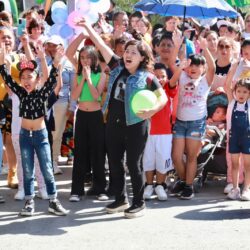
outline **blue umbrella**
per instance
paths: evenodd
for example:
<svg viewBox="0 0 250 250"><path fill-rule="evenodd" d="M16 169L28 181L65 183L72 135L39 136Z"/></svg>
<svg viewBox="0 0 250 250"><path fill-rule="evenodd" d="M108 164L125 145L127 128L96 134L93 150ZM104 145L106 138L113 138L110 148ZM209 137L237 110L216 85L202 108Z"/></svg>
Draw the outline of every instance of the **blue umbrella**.
<svg viewBox="0 0 250 250"><path fill-rule="evenodd" d="M238 15L237 11L232 8L226 1L222 0L142 0L134 5L134 9L139 11L143 11L152 14L158 14L164 16L177 16L187 18L193 17L203 19L210 18L237 17Z"/></svg>

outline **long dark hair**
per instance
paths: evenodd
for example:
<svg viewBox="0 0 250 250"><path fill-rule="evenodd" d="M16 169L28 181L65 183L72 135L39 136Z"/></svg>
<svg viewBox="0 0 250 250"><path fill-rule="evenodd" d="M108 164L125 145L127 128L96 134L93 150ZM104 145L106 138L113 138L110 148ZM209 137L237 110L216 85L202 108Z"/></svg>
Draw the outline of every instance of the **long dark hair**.
<svg viewBox="0 0 250 250"><path fill-rule="evenodd" d="M141 62L140 63L138 68L147 70L152 71L153 69L153 62L154 62L152 50L151 50L150 46L143 41L135 40L130 40L130 41L126 43L125 47L125 51L130 45L132 46L136 46L137 50L139 51L140 55L144 57L143 61Z"/></svg>
<svg viewBox="0 0 250 250"><path fill-rule="evenodd" d="M83 66L82 66L80 57L82 52L85 51L87 52L91 59L91 63L90 68L91 68L91 72L96 73L100 72L100 68L98 58L98 54L94 46L85 46L79 51L78 64L77 75L81 75L82 74Z"/></svg>

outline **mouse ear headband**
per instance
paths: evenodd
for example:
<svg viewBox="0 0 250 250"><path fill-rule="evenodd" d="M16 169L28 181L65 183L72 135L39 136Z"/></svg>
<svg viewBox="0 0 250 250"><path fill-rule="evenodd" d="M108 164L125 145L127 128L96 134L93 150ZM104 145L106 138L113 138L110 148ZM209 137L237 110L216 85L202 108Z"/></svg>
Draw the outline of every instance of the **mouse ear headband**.
<svg viewBox="0 0 250 250"><path fill-rule="evenodd" d="M33 60L29 61L25 60L20 61L18 64L17 62L17 66L16 66L19 71L22 71L28 69L32 70L36 70L37 66L37 63Z"/></svg>

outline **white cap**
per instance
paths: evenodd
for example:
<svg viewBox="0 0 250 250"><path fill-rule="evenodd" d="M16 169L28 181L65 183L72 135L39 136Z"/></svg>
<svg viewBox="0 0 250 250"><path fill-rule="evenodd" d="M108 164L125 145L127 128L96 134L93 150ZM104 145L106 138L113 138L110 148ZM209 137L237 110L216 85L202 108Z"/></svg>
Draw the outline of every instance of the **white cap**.
<svg viewBox="0 0 250 250"><path fill-rule="evenodd" d="M218 21L217 22L217 26L219 30L221 26L229 26L230 24L231 23L225 20L220 20Z"/></svg>
<svg viewBox="0 0 250 250"><path fill-rule="evenodd" d="M56 35L52 35L52 36L48 38L45 42L46 43L51 43L57 45L63 45L64 47L64 42L62 38L60 36Z"/></svg>

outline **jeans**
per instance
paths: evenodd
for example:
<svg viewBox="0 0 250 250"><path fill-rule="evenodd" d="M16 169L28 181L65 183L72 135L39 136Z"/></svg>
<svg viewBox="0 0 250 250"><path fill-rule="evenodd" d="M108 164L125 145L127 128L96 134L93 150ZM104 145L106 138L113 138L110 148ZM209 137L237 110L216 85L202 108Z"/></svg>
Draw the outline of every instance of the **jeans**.
<svg viewBox="0 0 250 250"><path fill-rule="evenodd" d="M108 122L106 126L106 142L109 161L110 166L110 173L112 180L112 187L114 191L116 201L123 201L127 199L126 188L125 169L124 171L123 161L125 150L126 152L127 164L129 172L131 179L133 194L133 204L141 206L144 202L143 196L144 188L143 178L142 163L142 159L148 135L148 122L147 120L128 126L121 124L118 119L117 122Z"/></svg>
<svg viewBox="0 0 250 250"><path fill-rule="evenodd" d="M25 198L30 199L35 196L34 191L35 168L34 167L34 153L38 154L37 155L41 171L44 178L47 191L49 198L56 198L57 194L53 172L52 165L50 147L48 139L48 134L46 128L39 130L35 131L31 131L21 128L19 141L20 145L23 173L24 184Z"/></svg>

